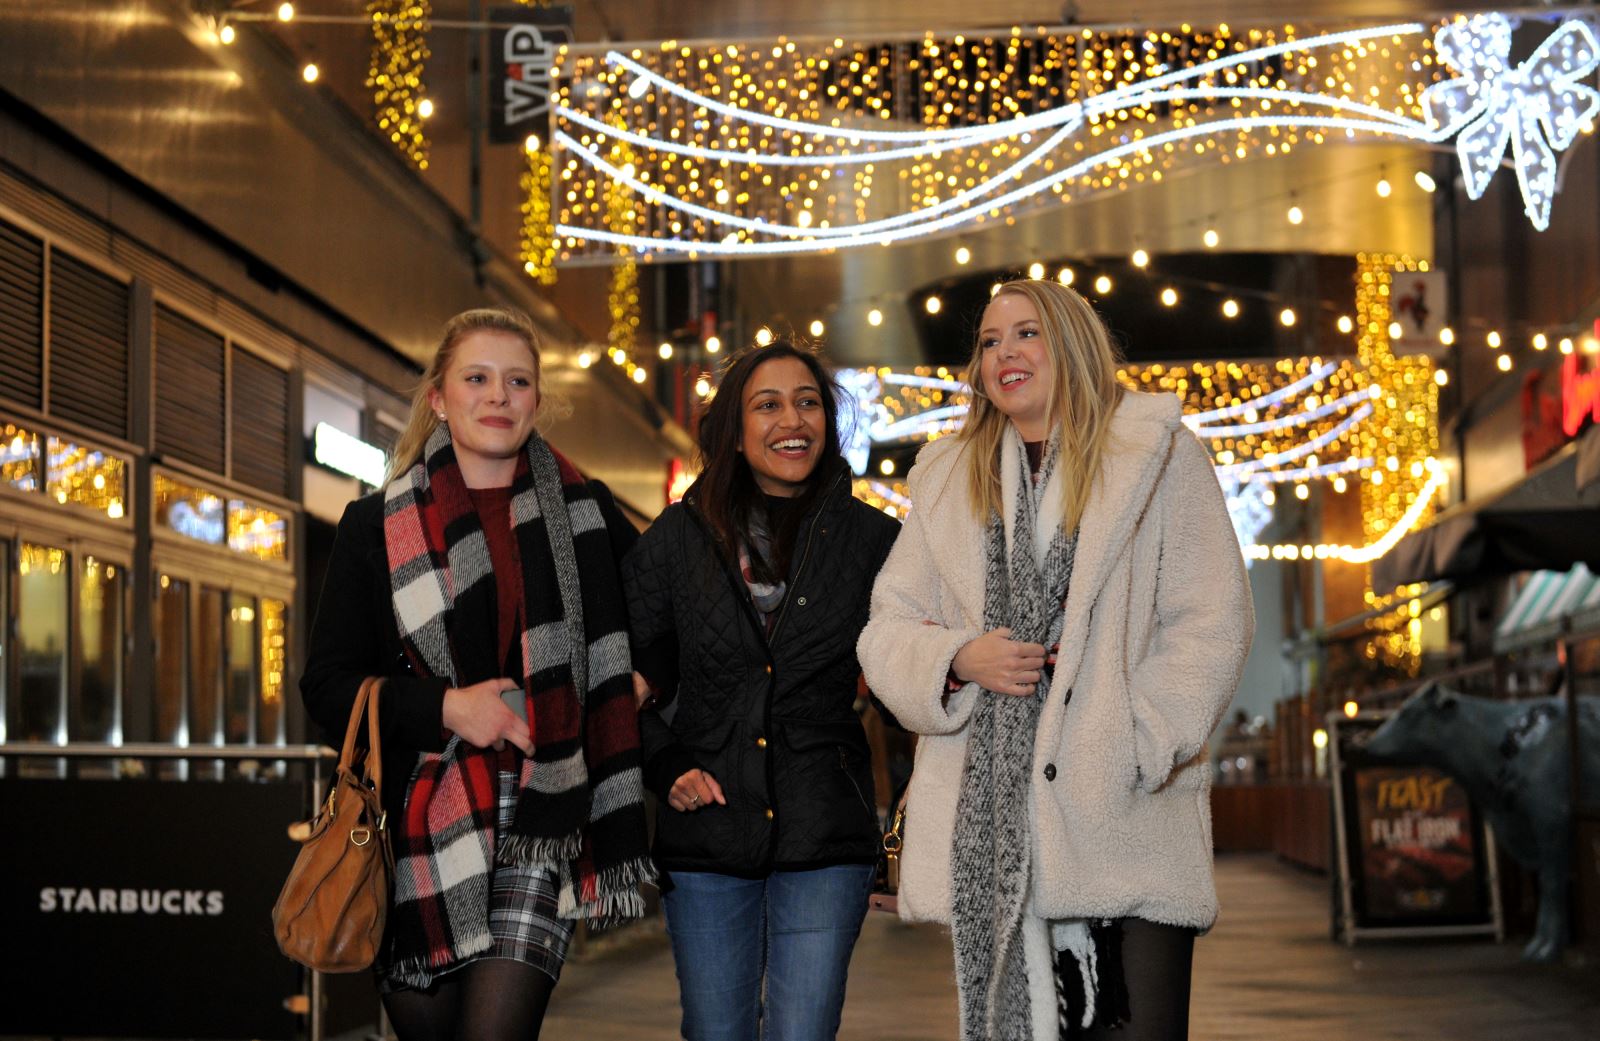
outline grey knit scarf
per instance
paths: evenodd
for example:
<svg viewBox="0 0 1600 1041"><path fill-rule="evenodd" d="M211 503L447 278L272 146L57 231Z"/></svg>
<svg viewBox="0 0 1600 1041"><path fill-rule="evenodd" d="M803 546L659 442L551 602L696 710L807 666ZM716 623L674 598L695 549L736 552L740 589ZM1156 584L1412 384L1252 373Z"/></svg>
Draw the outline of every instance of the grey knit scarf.
<svg viewBox="0 0 1600 1041"><path fill-rule="evenodd" d="M1021 697L980 690L972 713L952 848L953 876L952 919L963 1041L1031 1041L1033 1036L1027 977L1021 933L1030 885L1031 843L1028 788L1037 723L1050 680L1048 666L1032 697ZM1043 495L1061 494L1050 479L1059 460L1059 438L1050 439L1037 479L1029 482L1025 450L1020 438L1007 437L1001 451L1023 453L1007 541L1007 519L992 515L985 529L985 631L1009 626L1014 640L1050 646L1060 640L1065 598L1075 555L1076 537L1055 529L1041 555L1036 548L1035 528Z"/></svg>

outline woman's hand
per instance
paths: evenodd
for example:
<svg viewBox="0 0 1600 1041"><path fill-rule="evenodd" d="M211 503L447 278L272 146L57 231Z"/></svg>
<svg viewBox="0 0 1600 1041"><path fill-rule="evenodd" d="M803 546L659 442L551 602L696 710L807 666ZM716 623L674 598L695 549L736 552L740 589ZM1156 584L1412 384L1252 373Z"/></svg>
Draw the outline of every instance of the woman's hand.
<svg viewBox="0 0 1600 1041"><path fill-rule="evenodd" d="M969 641L957 652L950 670L961 682L975 682L984 688L999 693L1017 696L1031 696L1041 677L1041 671L1046 659L1046 649L1041 645L1010 640L1011 629L1002 627Z"/></svg>
<svg viewBox="0 0 1600 1041"><path fill-rule="evenodd" d="M511 679L501 678L483 681L464 688L451 688L444 694L442 719L443 725L471 745L499 750L508 741L530 756L534 753L534 747L528 725L501 700L500 693L504 690L521 690L521 683Z"/></svg>
<svg viewBox="0 0 1600 1041"><path fill-rule="evenodd" d="M655 693L650 684L636 669L632 674L633 686L637 709L642 710L648 704Z"/></svg>
<svg viewBox="0 0 1600 1041"><path fill-rule="evenodd" d="M714 802L720 805L726 805L726 800L719 784L711 774L701 769L693 769L686 772L675 781L668 795L668 805L680 812L692 812Z"/></svg>

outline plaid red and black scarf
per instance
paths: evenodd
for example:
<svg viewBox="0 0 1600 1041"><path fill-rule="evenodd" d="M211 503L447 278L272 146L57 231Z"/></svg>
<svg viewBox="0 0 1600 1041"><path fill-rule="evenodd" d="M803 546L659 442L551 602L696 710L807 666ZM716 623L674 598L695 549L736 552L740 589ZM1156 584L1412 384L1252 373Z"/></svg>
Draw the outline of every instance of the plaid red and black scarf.
<svg viewBox="0 0 1600 1041"><path fill-rule="evenodd" d="M499 671L494 624L497 580L519 582L525 628L520 637L523 688L530 699L535 754L522 762L520 799L513 824L496 849L496 753L466 744L452 734L442 752L421 754L407 797L404 821L395 832L395 888L386 959L392 979L424 978L489 948L489 879L495 863L548 864L560 877L559 914L601 927L644 914L638 883L655 880L648 854L627 628L627 611L604 518L582 475L537 435L531 437L511 487L511 523L522 561L521 576L494 575L488 545L456 460L447 428L441 426L428 441L423 460L387 489L384 524L394 611L402 641L417 670L462 685L464 669Z"/></svg>

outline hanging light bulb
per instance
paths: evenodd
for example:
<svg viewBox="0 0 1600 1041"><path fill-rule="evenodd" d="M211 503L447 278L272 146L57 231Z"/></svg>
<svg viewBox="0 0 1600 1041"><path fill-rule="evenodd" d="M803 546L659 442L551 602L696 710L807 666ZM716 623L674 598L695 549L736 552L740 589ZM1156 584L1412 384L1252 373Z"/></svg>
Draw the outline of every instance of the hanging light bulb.
<svg viewBox="0 0 1600 1041"><path fill-rule="evenodd" d="M1376 185L1376 191L1380 198L1388 198L1392 193L1392 186L1386 177L1381 177Z"/></svg>
<svg viewBox="0 0 1600 1041"><path fill-rule="evenodd" d="M1168 287L1163 289L1160 295L1161 302L1164 306L1171 307L1175 306L1178 301L1178 295L1175 289Z"/></svg>
<svg viewBox="0 0 1600 1041"><path fill-rule="evenodd" d="M1439 336L1440 343L1446 346L1451 346L1455 341L1455 335L1452 328L1445 326L1440 329Z"/></svg>
<svg viewBox="0 0 1600 1041"><path fill-rule="evenodd" d="M1112 281L1107 275L1101 275L1095 280L1094 287L1096 292L1102 296L1110 293L1113 285Z"/></svg>
<svg viewBox="0 0 1600 1041"><path fill-rule="evenodd" d="M295 16L295 8L292 2L282 2L277 9L277 19L283 22L291 22Z"/></svg>
<svg viewBox="0 0 1600 1041"><path fill-rule="evenodd" d="M820 319L814 319L809 326L810 334L814 337L822 337L825 331L825 323Z"/></svg>
<svg viewBox="0 0 1600 1041"><path fill-rule="evenodd" d="M1134 266L1142 269L1148 266L1149 262L1149 255L1146 250L1139 248L1134 251L1131 256L1131 261Z"/></svg>
<svg viewBox="0 0 1600 1041"><path fill-rule="evenodd" d="M1028 269L1028 275L1030 279L1039 280L1043 278L1045 273L1045 268L1042 263L1034 262Z"/></svg>
<svg viewBox="0 0 1600 1041"><path fill-rule="evenodd" d="M435 106L433 101L428 98L424 98L418 102L417 110L419 118L424 119L429 119L435 114Z"/></svg>
<svg viewBox="0 0 1600 1041"><path fill-rule="evenodd" d="M930 315L935 315L939 314L942 308L942 301L936 294L927 298L924 305L926 312Z"/></svg>
<svg viewBox="0 0 1600 1041"><path fill-rule="evenodd" d="M1219 245L1220 239L1219 233L1213 228L1209 228L1204 232L1203 239L1204 245L1208 248L1214 249Z"/></svg>
<svg viewBox="0 0 1600 1041"><path fill-rule="evenodd" d="M1490 330L1486 336L1486 343L1490 349L1499 349L1502 345L1502 339L1500 333L1495 330Z"/></svg>
<svg viewBox="0 0 1600 1041"><path fill-rule="evenodd" d="M1389 325L1387 330L1390 340L1398 340L1402 338L1404 331L1403 327L1399 321L1392 321Z"/></svg>
<svg viewBox="0 0 1600 1041"><path fill-rule="evenodd" d="M1418 170L1414 176L1414 180L1418 187L1425 192L1430 193L1435 192L1437 186L1435 181L1428 173Z"/></svg>
<svg viewBox="0 0 1600 1041"><path fill-rule="evenodd" d="M1282 325L1286 327L1291 327L1295 325L1297 318L1295 311L1291 308L1285 308L1280 312L1279 319Z"/></svg>
<svg viewBox="0 0 1600 1041"><path fill-rule="evenodd" d="M756 332L754 336L755 343L759 346L764 347L772 343L774 337L772 331L767 326L762 326Z"/></svg>
<svg viewBox="0 0 1600 1041"><path fill-rule="evenodd" d="M1547 335L1541 332L1533 336L1531 343L1534 350L1542 351L1547 349L1549 341Z"/></svg>
<svg viewBox="0 0 1600 1041"><path fill-rule="evenodd" d="M1437 385L1442 387L1448 384L1449 378L1447 371L1443 369L1437 369L1434 374L1434 380Z"/></svg>
<svg viewBox="0 0 1600 1041"><path fill-rule="evenodd" d="M1341 315L1336 322L1339 333L1348 334L1352 332L1354 326L1353 321L1349 315Z"/></svg>
<svg viewBox="0 0 1600 1041"><path fill-rule="evenodd" d="M236 31L233 25L229 24L223 24L219 30L218 35L219 42L224 45L230 45L234 43L236 39Z"/></svg>
<svg viewBox="0 0 1600 1041"><path fill-rule="evenodd" d="M1057 274L1057 280L1063 285L1068 286L1072 285L1075 279L1075 272L1069 267L1063 267Z"/></svg>
<svg viewBox="0 0 1600 1041"><path fill-rule="evenodd" d="M1223 302L1221 310L1224 316L1231 319L1237 317L1240 312L1240 306L1236 300L1229 298Z"/></svg>
<svg viewBox="0 0 1600 1041"><path fill-rule="evenodd" d="M1570 338L1562 338L1559 342L1559 346L1560 352L1564 355L1569 355L1573 353L1574 349L1574 341Z"/></svg>
<svg viewBox="0 0 1600 1041"><path fill-rule="evenodd" d="M1508 354L1500 354L1497 359L1497 366L1503 372L1509 372L1513 366L1512 357Z"/></svg>
<svg viewBox="0 0 1600 1041"><path fill-rule="evenodd" d="M1300 225L1304 219L1304 214L1301 208L1297 205L1292 205L1288 210L1286 215L1289 222L1293 225Z"/></svg>
<svg viewBox="0 0 1600 1041"><path fill-rule="evenodd" d="M706 338L704 346L707 353L714 354L718 353L721 349L722 343L718 336L713 335Z"/></svg>
<svg viewBox="0 0 1600 1041"><path fill-rule="evenodd" d="M319 67L314 63L307 63L302 70L302 77L305 82L309 84L314 83L318 80L320 73Z"/></svg>
<svg viewBox="0 0 1600 1041"><path fill-rule="evenodd" d="M674 351L672 344L664 342L658 347L658 356L663 360L669 360L672 358Z"/></svg>
<svg viewBox="0 0 1600 1041"><path fill-rule="evenodd" d="M883 313L877 308L872 308L867 315L867 320L870 326L877 327L881 325L883 321Z"/></svg>
<svg viewBox="0 0 1600 1041"><path fill-rule="evenodd" d="M962 246L955 251L954 257L955 261L958 265L964 265L968 264L971 258L971 252L969 248Z"/></svg>

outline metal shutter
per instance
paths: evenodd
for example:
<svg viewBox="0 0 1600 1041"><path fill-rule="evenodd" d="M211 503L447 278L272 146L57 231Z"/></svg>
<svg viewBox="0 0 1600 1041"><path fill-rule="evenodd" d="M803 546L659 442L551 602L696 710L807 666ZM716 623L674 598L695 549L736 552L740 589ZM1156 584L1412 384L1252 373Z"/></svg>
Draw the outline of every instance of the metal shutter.
<svg viewBox="0 0 1600 1041"><path fill-rule="evenodd" d="M225 345L222 337L165 308L157 306L155 327L156 343L155 378L156 410L155 449L165 456L190 462L221 475L225 470Z"/></svg>
<svg viewBox="0 0 1600 1041"><path fill-rule="evenodd" d="M288 425L289 420L288 373L246 351L235 347L232 353L232 477L236 480L279 495L288 495L289 454Z"/></svg>
<svg viewBox="0 0 1600 1041"><path fill-rule="evenodd" d="M128 352L129 294L126 285L54 249L51 255L49 412L119 438L128 437Z"/></svg>
<svg viewBox="0 0 1600 1041"><path fill-rule="evenodd" d="M0 395L35 409L42 407L43 309L43 245L41 241L0 220Z"/></svg>

